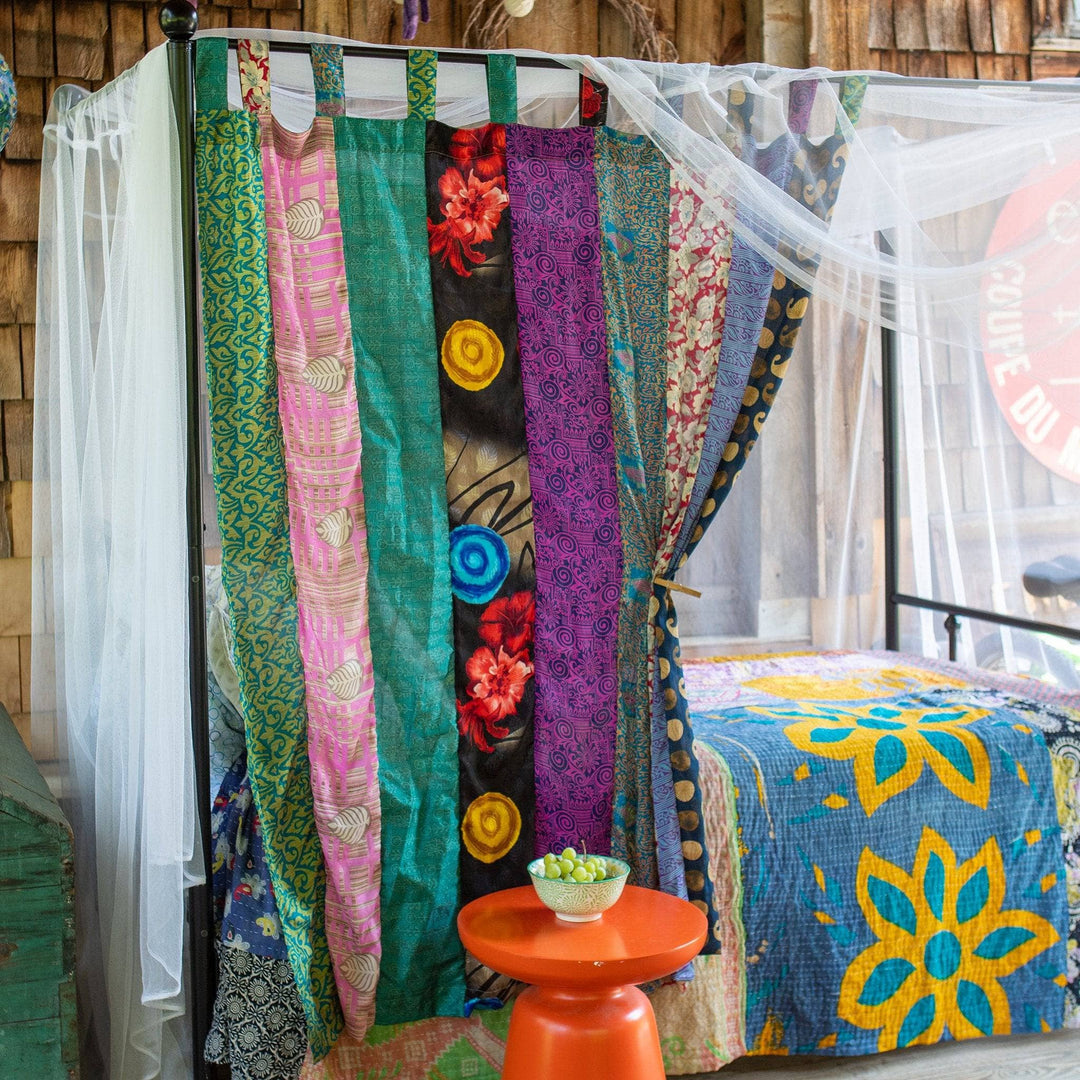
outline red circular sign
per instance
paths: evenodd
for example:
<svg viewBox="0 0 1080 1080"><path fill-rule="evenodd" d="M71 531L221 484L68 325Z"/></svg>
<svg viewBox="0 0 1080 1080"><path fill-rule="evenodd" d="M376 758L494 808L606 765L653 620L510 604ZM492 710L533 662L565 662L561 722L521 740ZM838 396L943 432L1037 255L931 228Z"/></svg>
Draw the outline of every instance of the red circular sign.
<svg viewBox="0 0 1080 1080"><path fill-rule="evenodd" d="M1080 484L1080 161L1061 167L1042 166L1030 175L1027 183L1007 200L996 221L987 250L988 260L1010 250L1018 253L1004 260L982 280L982 337L985 366L999 407L1019 440L1034 457L1056 473ZM1034 239L1048 236L1052 241L1039 243L1035 252L1025 257L1022 250Z"/></svg>

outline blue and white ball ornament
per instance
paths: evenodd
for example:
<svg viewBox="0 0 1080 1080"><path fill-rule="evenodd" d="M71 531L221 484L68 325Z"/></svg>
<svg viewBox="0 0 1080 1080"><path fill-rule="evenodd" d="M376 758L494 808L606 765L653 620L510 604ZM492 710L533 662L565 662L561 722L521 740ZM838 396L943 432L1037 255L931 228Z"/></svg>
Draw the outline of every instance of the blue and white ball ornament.
<svg viewBox="0 0 1080 1080"><path fill-rule="evenodd" d="M450 532L450 556L451 586L453 594L466 603L485 604L495 597L509 572L510 558L506 543L500 535L490 528L470 524L457 527Z"/></svg>

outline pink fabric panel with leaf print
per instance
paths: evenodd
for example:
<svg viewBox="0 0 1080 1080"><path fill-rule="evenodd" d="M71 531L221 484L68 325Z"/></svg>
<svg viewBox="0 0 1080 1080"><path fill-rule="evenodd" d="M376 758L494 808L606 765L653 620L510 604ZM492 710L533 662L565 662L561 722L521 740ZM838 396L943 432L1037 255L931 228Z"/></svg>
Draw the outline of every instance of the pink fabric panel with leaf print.
<svg viewBox="0 0 1080 1080"><path fill-rule="evenodd" d="M368 635L366 530L361 475L361 437L354 382L354 360L338 199L332 120L318 117L309 133L292 134L262 115L262 148L276 362L288 488L290 538L296 573L300 651L303 658L308 716L308 746L315 814L326 865L326 926L337 986L349 1032L360 1038L372 1022L380 955L380 804L374 704L374 680Z"/></svg>

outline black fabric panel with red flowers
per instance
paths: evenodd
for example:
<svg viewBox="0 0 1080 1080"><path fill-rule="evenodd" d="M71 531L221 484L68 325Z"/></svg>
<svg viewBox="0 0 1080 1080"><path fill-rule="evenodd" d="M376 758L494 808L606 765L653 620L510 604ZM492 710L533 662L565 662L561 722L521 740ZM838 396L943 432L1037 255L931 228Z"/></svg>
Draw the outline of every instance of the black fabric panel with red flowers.
<svg viewBox="0 0 1080 1080"><path fill-rule="evenodd" d="M495 890L527 883L526 864L533 857L535 789L533 751L533 648L535 555L522 382L518 353L504 126L493 124L466 131L428 122L426 164L429 248L437 346L450 531L450 558L454 621L456 694L459 735L460 887L462 904Z"/></svg>
<svg viewBox="0 0 1080 1080"><path fill-rule="evenodd" d="M602 83L593 80L582 74L579 79L579 117L581 126L598 127L603 126L607 123L608 101L608 87Z"/></svg>

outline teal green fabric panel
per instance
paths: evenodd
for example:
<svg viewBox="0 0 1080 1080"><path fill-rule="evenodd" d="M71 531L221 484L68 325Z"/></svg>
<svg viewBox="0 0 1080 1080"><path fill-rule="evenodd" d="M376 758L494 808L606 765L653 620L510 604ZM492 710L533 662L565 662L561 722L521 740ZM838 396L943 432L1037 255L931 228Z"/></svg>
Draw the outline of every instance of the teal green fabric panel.
<svg viewBox="0 0 1080 1080"><path fill-rule="evenodd" d="M376 1002L376 1024L385 1025L440 1015L461 1015L464 999L464 959L455 924L458 899L458 770L447 508L434 327L428 261L424 170L425 124L417 119L395 122L340 117L334 118L340 205L355 356L357 398L363 437L362 472L367 512L370 636L375 678L382 821L382 956Z"/></svg>
<svg viewBox="0 0 1080 1080"><path fill-rule="evenodd" d="M664 506L670 202L670 170L661 152L645 138L599 128L596 137L595 164L599 206L609 374L614 426L624 573L617 632L619 708L615 756L615 801L612 835L612 852L630 861L634 883L656 888L658 881L651 780L651 704L648 686L648 662L654 645L649 603L653 593L652 577Z"/></svg>
<svg viewBox="0 0 1080 1080"><path fill-rule="evenodd" d="M309 1042L316 1060L328 1054L343 1025L325 930L325 868L315 823L307 747L307 709L297 631L296 582L290 550L285 471L273 347L264 198L258 124L253 114L206 107L223 99L225 40L209 39L198 43L199 107L196 122L196 187L198 203L204 342L210 400L214 477L222 542L222 576L230 606L252 790L263 830L264 848L296 984L306 1016Z"/></svg>
<svg viewBox="0 0 1080 1080"><path fill-rule="evenodd" d="M513 54L492 53L487 56L487 84L489 103L489 114L491 123L509 124L518 123L518 102L516 58Z"/></svg>

